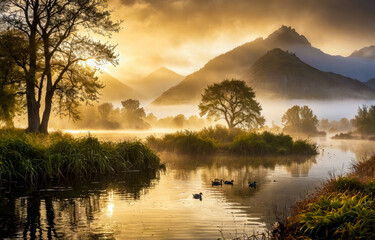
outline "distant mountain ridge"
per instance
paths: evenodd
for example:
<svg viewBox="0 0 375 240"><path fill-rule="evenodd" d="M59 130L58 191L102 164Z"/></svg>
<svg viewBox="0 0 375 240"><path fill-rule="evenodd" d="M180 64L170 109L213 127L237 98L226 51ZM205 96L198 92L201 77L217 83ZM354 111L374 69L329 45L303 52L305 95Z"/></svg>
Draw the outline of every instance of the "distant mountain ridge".
<svg viewBox="0 0 375 240"><path fill-rule="evenodd" d="M107 102L122 101L130 98L135 99L143 99L144 97L139 93L132 88L123 83L106 72L105 72L97 77L99 77L99 78L105 86L103 89L99 90L99 92L102 96L100 97L100 101L103 102Z"/></svg>
<svg viewBox="0 0 375 240"><path fill-rule="evenodd" d="M144 100L152 100L161 95L165 91L177 84L185 77L180 75L173 71L165 67L160 67L160 68L151 73L144 78L138 80L133 82L133 86L137 91L141 92L144 97Z"/></svg>
<svg viewBox="0 0 375 240"><path fill-rule="evenodd" d="M323 72L301 61L295 54L286 52L280 49L273 49L268 52L253 64L246 79L249 85L253 87L258 96L272 98L301 99L318 99L322 100L333 99L343 99L347 98L354 99L375 99L375 91L359 81L338 74L327 72Z"/></svg>
<svg viewBox="0 0 375 240"><path fill-rule="evenodd" d="M365 85L375 90L375 78L371 79L365 82Z"/></svg>
<svg viewBox="0 0 375 240"><path fill-rule="evenodd" d="M351 57L362 58L364 59L375 60L375 46L372 45L372 46L365 47L359 50L354 51L350 56Z"/></svg>
<svg viewBox="0 0 375 240"><path fill-rule="evenodd" d="M291 27L283 26L271 34L265 39L259 38L251 42L246 43L214 58L207 63L199 70L189 75L177 85L169 89L153 101L152 104L159 105L189 104L198 102L203 91L206 86L213 83L220 82L224 79L238 78L243 79L248 76L248 71L255 61L264 55L270 50L277 48L294 52L304 62L322 71L329 72L333 72L356 79L364 81L375 76L375 62L370 60L351 57L334 56L327 54L316 48L312 47L310 43L305 36L299 34Z"/></svg>

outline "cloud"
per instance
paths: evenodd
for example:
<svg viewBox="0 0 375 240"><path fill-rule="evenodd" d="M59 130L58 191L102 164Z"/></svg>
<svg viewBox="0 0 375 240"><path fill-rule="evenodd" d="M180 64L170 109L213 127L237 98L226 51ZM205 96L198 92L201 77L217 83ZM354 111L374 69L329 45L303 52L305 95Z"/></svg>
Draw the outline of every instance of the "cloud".
<svg viewBox="0 0 375 240"><path fill-rule="evenodd" d="M182 0L110 0L110 8L114 9L114 18L124 20L123 29L113 40L118 43L118 50L120 54L120 65L116 70L123 76L122 72L131 72L136 75L141 75L164 65L183 74L187 74L201 67L210 59L237 46L261 36L265 37L282 25L289 25L295 28L301 34L305 35L313 45L329 53L348 55L354 50L375 43L375 0L327 0L323 1L313 0Z"/></svg>

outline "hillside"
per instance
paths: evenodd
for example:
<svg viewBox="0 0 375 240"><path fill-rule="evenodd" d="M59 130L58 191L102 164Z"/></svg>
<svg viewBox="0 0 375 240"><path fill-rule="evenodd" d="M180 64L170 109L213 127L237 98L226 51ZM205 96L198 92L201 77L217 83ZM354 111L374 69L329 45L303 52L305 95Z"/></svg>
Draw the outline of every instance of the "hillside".
<svg viewBox="0 0 375 240"><path fill-rule="evenodd" d="M273 49L256 61L252 66L246 79L254 89L258 96L270 98L303 99L342 99L346 98L355 99L375 99L375 91L371 89L361 82L338 74L327 72L323 72L303 62L294 54L283 51L280 49Z"/></svg>
<svg viewBox="0 0 375 240"><path fill-rule="evenodd" d="M99 76L99 78L105 86L103 89L99 90L100 95L101 93L100 101L103 102L109 102L126 100L126 99L130 98L140 100L138 99L143 99L143 96L131 88L109 74L105 72L103 74Z"/></svg>
<svg viewBox="0 0 375 240"><path fill-rule="evenodd" d="M145 100L152 100L161 95L165 91L171 87L178 84L184 77L184 76L178 74L165 67L161 67L144 78L136 81L132 83L132 86L145 97Z"/></svg>
<svg viewBox="0 0 375 240"><path fill-rule="evenodd" d="M289 27L283 26L280 29L269 35L266 39L260 38L242 45L209 61L203 68L189 75L180 83L166 91L151 104L164 105L182 104L197 103L199 100L204 88L209 84L221 81L226 78L245 78L249 69L255 61L272 49L279 48L296 53L302 61L322 71L333 72L353 78L362 80L364 81L375 76L375 62L373 61L349 57L333 56L326 54L320 50L311 46L310 42L303 35L299 35L295 30Z"/></svg>
<svg viewBox="0 0 375 240"><path fill-rule="evenodd" d="M375 78L371 79L365 82L365 85L375 90Z"/></svg>
<svg viewBox="0 0 375 240"><path fill-rule="evenodd" d="M359 50L353 52L350 56L351 57L361 58L364 59L375 60L375 46L368 46L370 47L365 47Z"/></svg>

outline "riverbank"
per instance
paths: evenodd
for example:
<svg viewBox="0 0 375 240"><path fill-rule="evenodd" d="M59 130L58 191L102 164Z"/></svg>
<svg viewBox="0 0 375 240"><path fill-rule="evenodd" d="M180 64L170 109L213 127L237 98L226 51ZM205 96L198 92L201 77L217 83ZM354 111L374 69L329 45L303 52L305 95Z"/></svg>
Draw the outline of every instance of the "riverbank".
<svg viewBox="0 0 375 240"><path fill-rule="evenodd" d="M306 199L296 203L292 208L292 215L286 219L285 223L280 224L274 231L275 239L375 239L375 159L375 155L368 160L354 164L351 173L346 175L332 178L324 183L320 190L308 196Z"/></svg>
<svg viewBox="0 0 375 240"><path fill-rule="evenodd" d="M219 126L202 129L201 131L179 131L175 133L167 134L159 138L151 136L146 139L147 145L152 149L159 152L173 152L183 154L203 154L210 155L218 152L239 155L316 155L318 151L317 145L307 140L294 140L291 136L283 134L276 134L266 131L261 133L251 132L239 129L229 129Z"/></svg>
<svg viewBox="0 0 375 240"><path fill-rule="evenodd" d="M100 141L96 138L91 136L79 138L75 138L68 134L64 134L60 132L55 132L48 135L28 133L21 129L0 129L0 183L12 182L16 182L20 184L34 185L50 179L70 179L80 177L89 178L104 175L118 174L131 170L145 170L150 168L157 169L160 165L160 160L158 156L140 141L126 141L110 142Z"/></svg>

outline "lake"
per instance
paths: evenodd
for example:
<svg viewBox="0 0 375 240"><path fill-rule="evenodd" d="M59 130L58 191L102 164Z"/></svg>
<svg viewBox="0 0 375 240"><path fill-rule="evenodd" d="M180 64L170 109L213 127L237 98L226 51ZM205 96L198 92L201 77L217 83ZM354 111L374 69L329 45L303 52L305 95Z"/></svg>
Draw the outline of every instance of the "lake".
<svg viewBox="0 0 375 240"><path fill-rule="evenodd" d="M281 217L289 213L289 206L313 190L332 174L336 175L348 172L352 163L369 157L375 151L375 142L355 140L332 140L328 138L311 139L320 145L320 154L314 157L260 157L246 158L225 156L205 157L201 156L195 157L182 156L171 154L160 154L161 159L166 165L166 171L131 172L120 178L103 178L88 182L84 179L71 183L58 184L52 182L38 191L30 191L20 188L0 189L0 238L49 239L53 238L72 239L210 239L242 237L246 234L260 233L270 228L277 219L275 213ZM234 185L212 186L211 181L216 178L227 180L234 180ZM192 193L203 193L202 200L192 198ZM248 181L257 181L256 189L248 187Z"/></svg>

